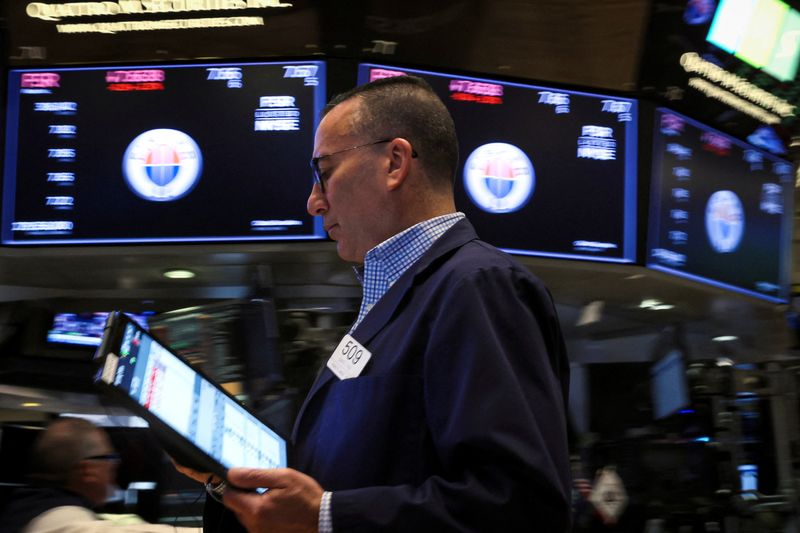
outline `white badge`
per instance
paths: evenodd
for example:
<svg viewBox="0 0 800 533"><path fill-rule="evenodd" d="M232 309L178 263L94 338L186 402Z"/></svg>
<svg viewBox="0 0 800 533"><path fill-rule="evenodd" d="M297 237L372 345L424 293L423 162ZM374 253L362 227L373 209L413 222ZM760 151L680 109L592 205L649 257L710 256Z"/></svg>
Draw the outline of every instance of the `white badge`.
<svg viewBox="0 0 800 533"><path fill-rule="evenodd" d="M341 341L327 362L327 367L341 380L353 378L359 376L371 357L371 353L349 334L346 334Z"/></svg>

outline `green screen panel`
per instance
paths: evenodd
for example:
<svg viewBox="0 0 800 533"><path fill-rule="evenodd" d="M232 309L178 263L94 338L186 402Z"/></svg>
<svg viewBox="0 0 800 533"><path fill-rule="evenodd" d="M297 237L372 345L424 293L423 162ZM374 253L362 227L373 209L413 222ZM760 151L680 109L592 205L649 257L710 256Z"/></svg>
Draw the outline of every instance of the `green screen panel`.
<svg viewBox="0 0 800 533"><path fill-rule="evenodd" d="M790 10L787 16L783 27L778 37L771 60L764 68L764 70L781 81L790 81L795 78L800 60L800 13L794 10Z"/></svg>
<svg viewBox="0 0 800 533"><path fill-rule="evenodd" d="M739 58L759 69L770 61L778 37L789 9L787 5L777 0L758 0L750 18L750 23L737 48L735 55Z"/></svg>
<svg viewBox="0 0 800 533"><path fill-rule="evenodd" d="M718 7L706 40L731 54L736 52L738 45L748 26L750 15L756 5L756 0L722 0Z"/></svg>

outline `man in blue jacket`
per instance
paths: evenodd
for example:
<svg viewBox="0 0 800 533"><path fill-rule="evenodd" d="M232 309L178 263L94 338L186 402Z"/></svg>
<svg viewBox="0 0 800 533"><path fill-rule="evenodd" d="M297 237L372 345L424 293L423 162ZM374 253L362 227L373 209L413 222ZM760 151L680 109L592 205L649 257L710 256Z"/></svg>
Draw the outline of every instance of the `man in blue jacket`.
<svg viewBox="0 0 800 533"><path fill-rule="evenodd" d="M316 133L313 166L317 180L308 199L308 212L321 218L342 259L357 264L365 291L358 319L331 356L301 408L294 429L294 469L261 470L231 469L227 481L241 488L270 487L264 494L227 489L223 500L249 531L568 531L570 526L570 491L566 426L568 363L553 301L543 284L510 257L478 239L474 229L454 205L453 184L458 158L455 128L444 105L425 82L411 75L375 81L337 97L328 107Z"/></svg>

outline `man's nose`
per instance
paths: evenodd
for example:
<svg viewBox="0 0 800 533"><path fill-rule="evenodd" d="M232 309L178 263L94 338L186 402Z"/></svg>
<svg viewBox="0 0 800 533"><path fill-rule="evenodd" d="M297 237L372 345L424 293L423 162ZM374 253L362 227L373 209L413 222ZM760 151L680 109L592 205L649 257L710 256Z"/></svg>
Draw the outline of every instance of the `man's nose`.
<svg viewBox="0 0 800 533"><path fill-rule="evenodd" d="M319 216L325 214L328 208L327 200L318 183L314 183L311 192L307 201L307 212L313 216Z"/></svg>

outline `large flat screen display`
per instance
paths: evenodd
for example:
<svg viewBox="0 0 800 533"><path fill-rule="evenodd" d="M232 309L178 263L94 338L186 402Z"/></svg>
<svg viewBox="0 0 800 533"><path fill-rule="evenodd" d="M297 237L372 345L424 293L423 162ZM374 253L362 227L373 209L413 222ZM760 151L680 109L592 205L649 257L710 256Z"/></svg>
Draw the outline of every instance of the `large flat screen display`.
<svg viewBox="0 0 800 533"><path fill-rule="evenodd" d="M792 164L667 109L657 109L655 119L653 172L648 243L647 266L778 302L786 301L788 289L794 175Z"/></svg>
<svg viewBox="0 0 800 533"><path fill-rule="evenodd" d="M320 62L285 62L35 69L14 69L9 72L6 149L1 236L3 244L125 243L132 242L308 239L324 237L319 221L306 212L305 204L313 180L307 162L312 150L316 118L325 98L325 65Z"/></svg>
<svg viewBox="0 0 800 533"><path fill-rule="evenodd" d="M507 82L362 63L359 68L359 83L396 75L413 74L426 80L443 100L453 116L459 138L460 164L456 178L456 205L471 220L481 238L512 253L618 262L635 262L636 218L636 141L637 103L630 99ZM415 146L418 152L424 153L425 146Z"/></svg>

